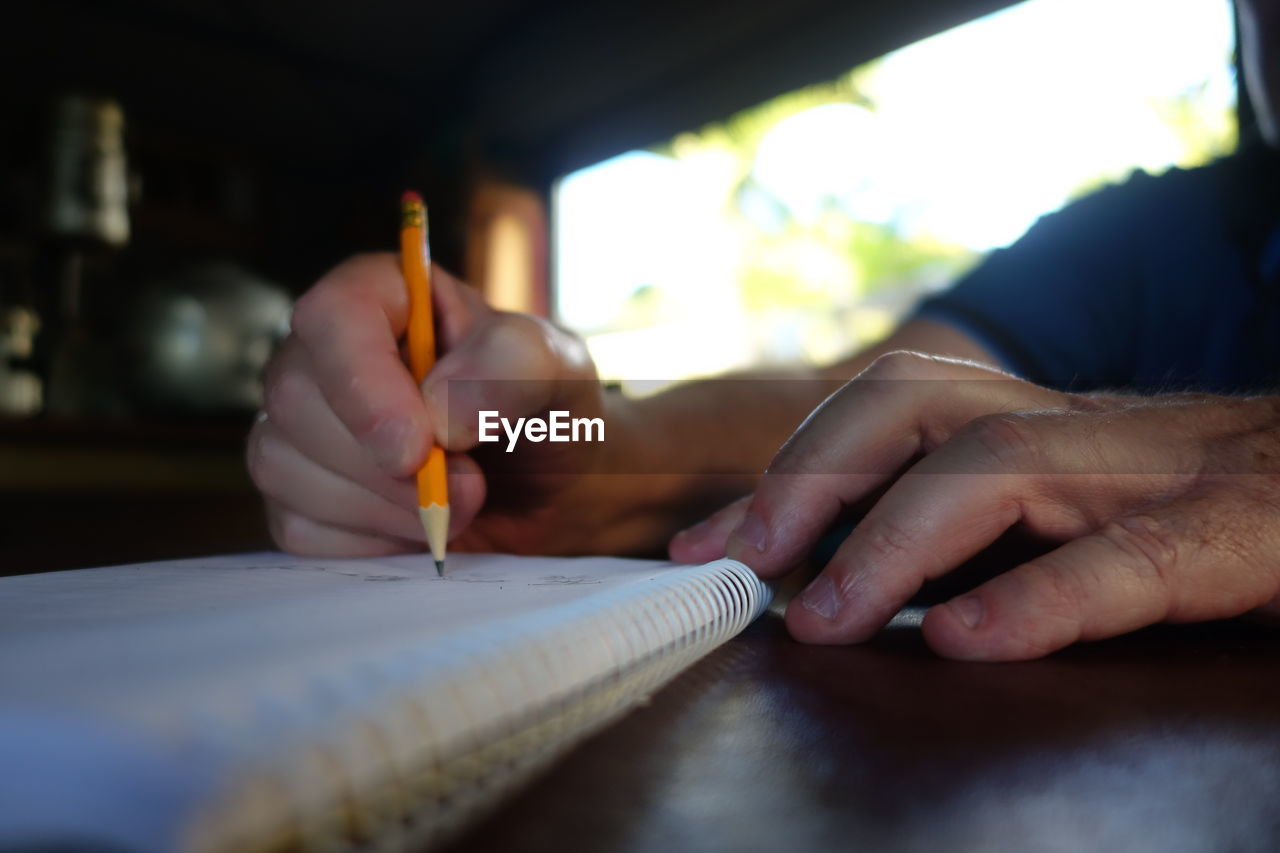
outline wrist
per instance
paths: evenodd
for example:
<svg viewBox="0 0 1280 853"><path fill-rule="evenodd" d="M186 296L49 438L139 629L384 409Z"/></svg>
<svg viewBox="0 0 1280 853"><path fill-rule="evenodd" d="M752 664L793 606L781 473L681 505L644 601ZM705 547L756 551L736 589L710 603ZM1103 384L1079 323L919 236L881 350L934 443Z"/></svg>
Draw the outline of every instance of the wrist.
<svg viewBox="0 0 1280 853"><path fill-rule="evenodd" d="M583 497L592 504L592 512L598 516L601 553L664 555L670 534L684 525L692 513L685 506L704 486L697 470L691 470L679 438L681 429L653 398L637 399L628 397L617 389L605 389L603 403L609 436L584 483Z"/></svg>
<svg viewBox="0 0 1280 853"><path fill-rule="evenodd" d="M747 474L715 474L699 423L690 423L689 413L672 407L659 397L640 399L628 398L619 391L608 388L603 398L606 439L593 455L589 466L564 490L560 503L576 518L589 520L575 538L574 550L581 553L604 553L622 555L664 555L670 535L751 487L755 477Z"/></svg>

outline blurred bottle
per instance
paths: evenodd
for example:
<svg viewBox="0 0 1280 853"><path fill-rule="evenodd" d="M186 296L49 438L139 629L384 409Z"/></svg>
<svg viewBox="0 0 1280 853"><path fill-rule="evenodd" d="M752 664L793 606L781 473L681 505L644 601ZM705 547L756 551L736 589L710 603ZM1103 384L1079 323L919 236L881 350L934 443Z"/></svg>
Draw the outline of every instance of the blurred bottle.
<svg viewBox="0 0 1280 853"><path fill-rule="evenodd" d="M128 242L130 231L128 212L128 179L124 139L124 112L114 100L72 95L59 99L54 107L50 154L51 163L46 225L49 232L57 237L87 240L119 248Z"/></svg>
<svg viewBox="0 0 1280 853"><path fill-rule="evenodd" d="M119 104L111 99L69 94L54 103L49 150L50 167L45 221L54 267L51 281L57 306L45 325L49 340L47 407L52 414L71 416L110 411L116 404L105 391L104 373L106 366L103 342L94 341L87 327L83 273L85 253L118 249L127 243L131 232L128 213L128 178L124 142L125 116Z"/></svg>
<svg viewBox="0 0 1280 853"><path fill-rule="evenodd" d="M38 377L32 372L22 368L21 363L32 356L34 339L39 327L39 320L32 310L20 307L0 308L0 414L24 416L38 412L42 404L42 385Z"/></svg>

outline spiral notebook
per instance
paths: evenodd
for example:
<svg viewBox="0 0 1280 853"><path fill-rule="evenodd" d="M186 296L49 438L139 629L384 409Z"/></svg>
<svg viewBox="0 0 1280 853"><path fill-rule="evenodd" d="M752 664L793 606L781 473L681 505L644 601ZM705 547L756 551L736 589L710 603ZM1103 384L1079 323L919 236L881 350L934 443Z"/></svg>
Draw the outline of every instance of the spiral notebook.
<svg viewBox="0 0 1280 853"><path fill-rule="evenodd" d="M0 849L105 849L125 851L417 850L441 841L585 737L617 718L699 658L747 626L767 605L768 591L743 565L726 559L698 567L609 558L534 558L451 554L447 578L437 578L431 561L421 555L361 560L318 560L262 553L0 578Z"/></svg>

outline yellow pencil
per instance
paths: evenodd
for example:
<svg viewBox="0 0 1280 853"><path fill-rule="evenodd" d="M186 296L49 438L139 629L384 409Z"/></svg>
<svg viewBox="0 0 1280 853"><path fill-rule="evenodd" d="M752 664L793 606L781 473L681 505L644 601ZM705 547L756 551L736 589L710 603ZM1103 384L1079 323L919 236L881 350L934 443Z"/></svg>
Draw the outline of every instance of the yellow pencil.
<svg viewBox="0 0 1280 853"><path fill-rule="evenodd" d="M435 362L435 338L430 281L430 257L426 208L417 192L406 191L401 198L401 262L409 297L409 315L407 340L410 368L415 381L420 385ZM427 459L416 478L420 517L428 545L439 575L443 577L449 519L445 453L438 444L433 443Z"/></svg>

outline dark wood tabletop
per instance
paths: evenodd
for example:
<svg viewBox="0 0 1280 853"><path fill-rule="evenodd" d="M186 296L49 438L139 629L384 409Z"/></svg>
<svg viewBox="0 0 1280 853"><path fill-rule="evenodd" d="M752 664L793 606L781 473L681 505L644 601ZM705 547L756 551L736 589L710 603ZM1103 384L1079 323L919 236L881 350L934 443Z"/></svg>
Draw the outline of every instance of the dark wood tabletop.
<svg viewBox="0 0 1280 853"><path fill-rule="evenodd" d="M930 653L914 628L890 629L866 646L806 647L789 639L779 619L768 615L657 694L648 704L590 740L453 844L451 851L743 851L758 850L991 851L1280 851L1280 628L1241 622L1154 628L1127 637L1075 647L1039 661L1009 664L973 664L945 661Z"/></svg>

